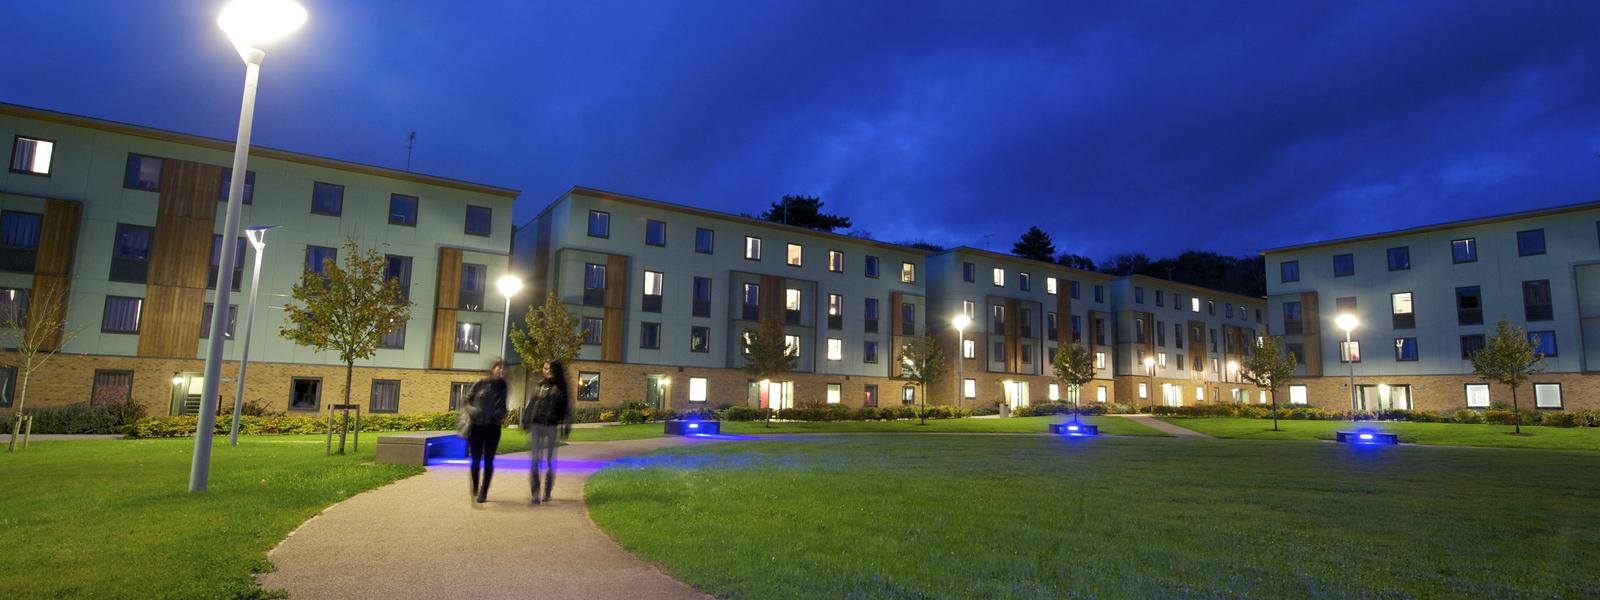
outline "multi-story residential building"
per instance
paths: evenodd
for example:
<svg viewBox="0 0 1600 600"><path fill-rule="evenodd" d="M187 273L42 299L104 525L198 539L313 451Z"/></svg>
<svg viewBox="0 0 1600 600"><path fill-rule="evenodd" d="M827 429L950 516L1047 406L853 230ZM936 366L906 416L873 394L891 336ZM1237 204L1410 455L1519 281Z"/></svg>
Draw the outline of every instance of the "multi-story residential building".
<svg viewBox="0 0 1600 600"><path fill-rule="evenodd" d="M1117 402L1137 406L1176 406L1211 403L1262 401L1265 395L1239 377L1239 369L1259 338L1268 331L1263 321L1266 300L1139 275L1120 278L1111 283L1112 303L1116 310L1116 346L1114 357Z"/></svg>
<svg viewBox="0 0 1600 600"><path fill-rule="evenodd" d="M1014 408L1045 400L1070 400L1071 393L1079 393L1082 402L1109 401L1116 396L1111 356L1117 342L1111 292L1112 276L966 247L960 247L928 257L929 305L935 308L934 327L950 361L946 385L929 393L933 402L971 407L1002 402ZM1057 348L1074 342L1085 344L1095 353L1099 376L1080 391L1062 388L1052 370ZM971 323L960 333L953 326L955 316L965 314Z"/></svg>
<svg viewBox="0 0 1600 600"><path fill-rule="evenodd" d="M222 232L233 142L10 105L0 105L0 138L8 141L8 169L0 173L0 311L24 311L31 316L50 309L29 298L63 298L70 335L58 354L28 384L29 405L134 400L158 415L192 412L198 404ZM409 322L394 331L373 358L356 362L351 397L374 413L444 410L462 387L478 377L499 349L504 303L489 296L485 284L508 269L513 190L265 148L253 148L246 177L242 226L279 225L266 236L245 399L275 411L314 412L343 398L344 368L337 355L296 345L278 335L290 289L306 269L319 270L325 259L339 259L346 240L387 255L390 275L399 280L414 305ZM240 266L221 280L231 286L222 405L233 399L245 307L250 290L247 271L255 258L242 237L236 241ZM11 405L16 372L0 369L1 406Z"/></svg>
<svg viewBox="0 0 1600 600"><path fill-rule="evenodd" d="M1545 410L1600 409L1600 280L1600 202L1488 217L1364 236L1264 250L1269 292L1268 320L1273 331L1284 333L1289 350L1304 363L1288 391L1290 402L1332 408L1453 410L1511 403L1511 389L1475 377L1469 358L1503 320L1523 328L1542 356L1541 372L1519 390L1524 403ZM1340 314L1354 315L1359 323L1346 350L1344 332L1334 324ZM1353 368L1355 391L1349 388Z"/></svg>
<svg viewBox="0 0 1600 600"><path fill-rule="evenodd" d="M517 273L528 282L529 293L519 295L514 315L553 292L579 318L585 342L570 374L576 377L578 406L639 402L682 409L733 404L782 408L800 403L836 403L857 407L916 401L917 389L893 377L898 374L897 349L909 340L926 334L928 325L924 283L926 251L587 188L574 187L517 230L513 247ZM745 373L742 335L768 321L781 322L800 358L794 372L764 383Z"/></svg>

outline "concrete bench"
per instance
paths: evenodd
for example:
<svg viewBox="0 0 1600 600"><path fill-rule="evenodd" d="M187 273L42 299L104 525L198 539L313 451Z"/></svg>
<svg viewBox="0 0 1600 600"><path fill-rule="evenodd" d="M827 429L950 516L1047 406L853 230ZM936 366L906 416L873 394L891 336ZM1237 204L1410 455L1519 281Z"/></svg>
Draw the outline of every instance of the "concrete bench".
<svg viewBox="0 0 1600 600"><path fill-rule="evenodd" d="M1094 436L1098 435L1098 426L1081 423L1067 422L1069 423L1054 423L1049 425L1049 431L1053 434L1062 434L1072 436Z"/></svg>
<svg viewBox="0 0 1600 600"><path fill-rule="evenodd" d="M1375 431L1341 431L1336 433L1336 441L1340 443L1346 443L1364 445L1399 445L1398 434Z"/></svg>
<svg viewBox="0 0 1600 600"><path fill-rule="evenodd" d="M452 432L418 432L416 433L401 433L381 435L378 439L375 462L381 464L405 464L425 466L430 462L444 459L467 458L466 440L457 436Z"/></svg>

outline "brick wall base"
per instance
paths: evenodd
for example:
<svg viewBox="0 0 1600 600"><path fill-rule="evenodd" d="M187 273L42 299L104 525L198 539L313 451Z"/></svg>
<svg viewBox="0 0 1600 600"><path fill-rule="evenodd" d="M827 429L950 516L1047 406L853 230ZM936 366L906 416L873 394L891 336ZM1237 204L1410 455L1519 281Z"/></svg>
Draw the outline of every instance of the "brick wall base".
<svg viewBox="0 0 1600 600"><path fill-rule="evenodd" d="M1164 385L1175 385L1179 387L1178 405L1187 406L1235 402L1235 390L1242 392L1246 403L1261 403L1260 389L1251 384L1239 382L1222 382L1154 377L1153 386L1151 378L1143 376L1117 376L1116 402L1139 407L1167 404L1162 391ZM1142 383L1147 386L1148 392L1144 398L1139 398L1139 387ZM1203 388L1204 398L1197 398L1196 388Z"/></svg>
<svg viewBox="0 0 1600 600"><path fill-rule="evenodd" d="M1466 408L1465 385L1470 384L1485 384L1485 380L1469 375L1415 375L1405 376L1355 377L1355 385L1410 385L1413 409L1445 412ZM1516 390L1518 402L1522 408L1532 408L1534 404L1533 383L1556 383L1561 385L1562 410L1600 410L1600 374L1559 373L1537 375ZM1348 377L1325 376L1297 378L1290 381L1289 385L1306 385L1308 405L1331 410L1349 410L1351 406L1351 393ZM1492 404L1509 406L1513 400L1510 388L1496 383L1489 383L1490 400ZM1289 402L1289 390L1279 389L1280 402Z"/></svg>

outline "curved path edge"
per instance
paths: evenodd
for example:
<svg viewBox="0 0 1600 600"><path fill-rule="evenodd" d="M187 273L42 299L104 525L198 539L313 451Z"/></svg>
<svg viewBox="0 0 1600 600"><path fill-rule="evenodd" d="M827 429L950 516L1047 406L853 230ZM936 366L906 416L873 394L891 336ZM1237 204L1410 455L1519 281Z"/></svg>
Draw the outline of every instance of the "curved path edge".
<svg viewBox="0 0 1600 600"><path fill-rule="evenodd" d="M705 598L709 596L662 573L656 566L622 549L590 521L582 496L587 477L612 460L672 446L708 441L669 437L611 442L572 443L559 449L557 478L551 503L530 506L527 453L500 455L487 503L474 507L469 500L466 466L435 465L422 474L356 495L332 506L303 523L267 555L277 570L257 577L264 590L285 589L292 598L532 597L549 598Z"/></svg>

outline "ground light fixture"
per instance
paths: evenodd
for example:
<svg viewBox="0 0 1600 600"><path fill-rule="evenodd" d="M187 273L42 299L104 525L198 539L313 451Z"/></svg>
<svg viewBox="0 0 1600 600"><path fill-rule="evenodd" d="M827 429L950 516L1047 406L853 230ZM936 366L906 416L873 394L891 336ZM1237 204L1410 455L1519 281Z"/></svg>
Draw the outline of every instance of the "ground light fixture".
<svg viewBox="0 0 1600 600"><path fill-rule="evenodd" d="M707 436L720 434L720 422L694 419L682 419L678 420L668 420L664 422L664 433L668 435L689 436Z"/></svg>
<svg viewBox="0 0 1600 600"><path fill-rule="evenodd" d="M1398 434L1363 428L1355 431L1342 431L1336 433L1336 442L1360 446L1376 446L1399 445Z"/></svg>
<svg viewBox="0 0 1600 600"><path fill-rule="evenodd" d="M505 298L505 313L502 334L502 357L509 352L509 326L511 322L511 298L522 290L523 284L522 280L514 275L506 274L499 278L496 283L497 288Z"/></svg>
<svg viewBox="0 0 1600 600"><path fill-rule="evenodd" d="M223 230L226 241L238 238L243 188L248 173L247 164L260 65L265 55L264 46L289 34L301 27L307 19L304 8L292 0L235 0L224 7L216 22L226 34L246 65L245 77ZM208 482L212 439L217 409L229 293L232 286L218 284L215 294L209 342L207 350L200 408L189 485L189 492L205 491ZM223 243L217 267L217 281L225 282L237 263L236 244Z"/></svg>
<svg viewBox="0 0 1600 600"><path fill-rule="evenodd" d="M1053 434L1062 435L1068 437L1089 437L1098 436L1098 426L1074 421L1075 422L1056 423L1050 424L1049 431Z"/></svg>
<svg viewBox="0 0 1600 600"><path fill-rule="evenodd" d="M1352 422L1356 420L1357 403L1356 388L1354 382L1354 365L1359 359L1359 352L1355 350L1351 340L1351 332L1359 326L1359 321L1353 314L1345 313L1337 316L1334 323L1345 332L1346 340L1341 354L1349 369L1349 383L1351 398L1351 411L1350 418Z"/></svg>
<svg viewBox="0 0 1600 600"><path fill-rule="evenodd" d="M964 312L953 318L952 323L958 334L957 358L958 370L956 399L958 410L963 403L965 392L964 366L965 358L964 330L971 324L971 319Z"/></svg>

